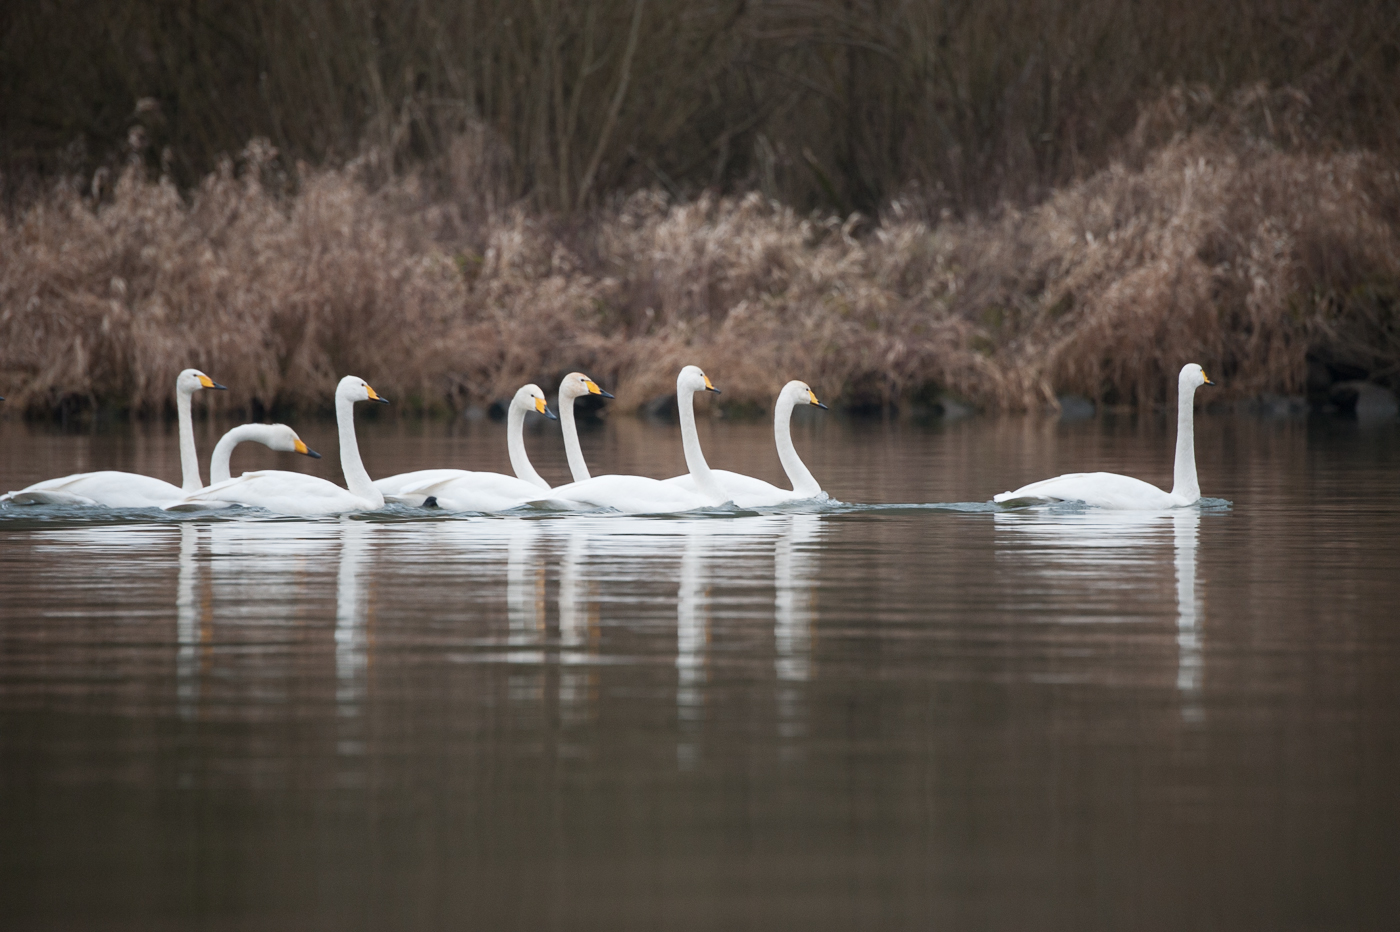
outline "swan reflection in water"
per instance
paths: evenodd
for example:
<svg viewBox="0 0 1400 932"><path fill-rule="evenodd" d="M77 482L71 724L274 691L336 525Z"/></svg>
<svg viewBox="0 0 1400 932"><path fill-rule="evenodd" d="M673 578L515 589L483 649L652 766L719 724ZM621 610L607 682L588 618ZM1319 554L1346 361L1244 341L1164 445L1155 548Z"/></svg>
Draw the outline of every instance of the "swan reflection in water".
<svg viewBox="0 0 1400 932"><path fill-rule="evenodd" d="M176 679L177 713L182 720L193 720L197 715L200 689L201 658L201 647L208 649L212 636L211 607L199 585L199 556L201 528L192 522L180 526L179 566L176 601L177 633Z"/></svg>
<svg viewBox="0 0 1400 932"><path fill-rule="evenodd" d="M369 532L361 522L348 522L345 526L302 524L291 527L285 522L252 520L209 523L188 522L180 524L176 597L176 694L178 715L187 720L197 718L202 692L201 682L214 660L213 642L216 629L225 630L224 639L232 643L249 638L265 643L271 627L295 642L303 619L315 617L325 595L314 584L310 570L335 555L334 542L340 541L340 566L337 595L336 658L339 687L337 697L343 706L357 702L354 667L364 665L356 660L357 641L364 631L359 563L366 545L359 536ZM259 661L264 675L271 655L262 654ZM267 677L258 677L259 689L267 688Z"/></svg>
<svg viewBox="0 0 1400 932"><path fill-rule="evenodd" d="M506 658L508 663L526 666L522 669L512 669L509 676L508 692L513 701L541 701L544 695L544 673L541 667L545 661L544 643L546 635L546 562L541 542L541 522L532 520L506 519L506 594L508 629Z"/></svg>
<svg viewBox="0 0 1400 932"><path fill-rule="evenodd" d="M559 566L558 616L560 649L559 702L561 718L566 725L586 719L597 689L597 672L593 665L596 660L600 633L597 582L588 576L587 559L595 544L596 535L590 533L586 525L574 524L565 539Z"/></svg>
<svg viewBox="0 0 1400 932"><path fill-rule="evenodd" d="M1197 590L1196 580L1200 515L1198 509L1184 509L1173 515L1175 565L1178 613L1177 630L1178 660L1177 689L1183 696L1182 717L1188 721L1199 722L1204 714L1200 703L1203 669L1203 658L1200 625L1203 620L1203 602Z"/></svg>
<svg viewBox="0 0 1400 932"><path fill-rule="evenodd" d="M707 677L706 660L710 624L706 558L709 547L710 521L698 520L687 522L679 572L677 603L677 647L675 664L677 671L676 706L681 735L677 747L677 762L683 768L693 767L699 755L699 729L704 717L704 683Z"/></svg>
<svg viewBox="0 0 1400 932"><path fill-rule="evenodd" d="M1167 525L1172 528L1176 605L1177 670L1174 684L1181 701L1181 716L1188 722L1199 722L1203 714L1200 701L1204 669L1202 634L1204 611L1196 580L1201 513L1196 507L1186 507L1164 512L1121 512L1098 510L1069 513L1028 510L995 513L997 531L1014 533L1018 545L1014 551L1004 551L998 556L1014 556L1019 561L1015 572L1021 576L1037 572L1055 584L1064 579L1090 580L1105 584L1097 587L1114 608L1121 606L1121 593L1137 594L1141 588L1131 584L1143 570L1160 565L1158 557ZM1078 608L1095 592L1077 588L1069 592Z"/></svg>
<svg viewBox="0 0 1400 932"><path fill-rule="evenodd" d="M775 544L774 557L775 614L774 623L776 694L779 736L785 738L798 738L805 733L801 685L812 678L812 628L815 617L815 583L818 565L818 551L815 545L821 533L821 518L812 514L786 515L785 525Z"/></svg>
<svg viewBox="0 0 1400 932"><path fill-rule="evenodd" d="M372 548L372 536L375 525L342 517L340 522L341 550L338 570L335 633L336 698L338 715L342 718L355 718L359 716L366 691L369 662L371 603L367 568Z"/></svg>

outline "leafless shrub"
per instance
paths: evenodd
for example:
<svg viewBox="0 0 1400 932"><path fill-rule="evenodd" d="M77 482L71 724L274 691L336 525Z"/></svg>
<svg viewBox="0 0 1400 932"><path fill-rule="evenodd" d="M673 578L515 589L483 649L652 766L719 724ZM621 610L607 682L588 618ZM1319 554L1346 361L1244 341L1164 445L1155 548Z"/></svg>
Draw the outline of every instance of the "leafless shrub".
<svg viewBox="0 0 1400 932"><path fill-rule="evenodd" d="M1397 383L1400 357L1400 174L1384 157L1358 152L1309 155L1225 129L1185 134L1059 190L1037 207L930 224L917 207L894 200L879 220L800 213L758 193L678 199L660 190L642 191L579 217L503 205L488 170L475 200L463 180L450 196L418 174L376 176L362 164L299 171L294 190L269 182L283 176L269 144L256 142L184 197L169 183L130 166L98 197L62 184L0 227L0 379L18 406L37 411L73 401L151 410L166 405L174 372L195 364L239 391L230 401L266 408L325 406L338 376L354 371L413 407L453 406L500 397L527 380L546 382L575 367L608 381L630 406L667 393L681 364L698 361L725 388L725 402L766 404L787 378L801 377L847 406L883 405L943 391L998 410L1041 407L1066 390L1122 403L1163 401L1182 362L1201 361L1237 395L1302 389L1310 357ZM489 147L470 139L464 164L489 164Z"/></svg>

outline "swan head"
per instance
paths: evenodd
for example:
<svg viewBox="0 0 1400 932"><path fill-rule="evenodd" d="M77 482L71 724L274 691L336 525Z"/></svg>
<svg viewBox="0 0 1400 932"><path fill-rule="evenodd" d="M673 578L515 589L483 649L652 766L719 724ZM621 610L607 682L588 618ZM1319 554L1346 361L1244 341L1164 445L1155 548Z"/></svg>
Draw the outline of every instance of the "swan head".
<svg viewBox="0 0 1400 932"><path fill-rule="evenodd" d="M512 400L512 406L527 411L534 411L543 415L552 420L557 420L557 415L547 407L546 399L541 389L533 383L521 387L516 393Z"/></svg>
<svg viewBox="0 0 1400 932"><path fill-rule="evenodd" d="M796 405L812 405L826 410L827 406L819 401L807 383L800 380L792 380L785 385L780 394L780 398L785 399Z"/></svg>
<svg viewBox="0 0 1400 932"><path fill-rule="evenodd" d="M1193 390L1203 385L1212 385L1216 384L1209 379L1200 365L1195 363L1188 363L1181 369L1179 377L1179 388Z"/></svg>
<svg viewBox="0 0 1400 932"><path fill-rule="evenodd" d="M226 390L225 386L217 383L201 371L192 368L181 371L177 377L176 387L178 392L184 394L191 394L202 389Z"/></svg>
<svg viewBox="0 0 1400 932"><path fill-rule="evenodd" d="M591 394L610 399L615 397L610 393L601 389L593 380L583 373L575 371L565 376L561 383L559 392L560 406L563 407L566 401L570 402L577 398Z"/></svg>
<svg viewBox="0 0 1400 932"><path fill-rule="evenodd" d="M677 378L677 393L694 393L704 391L720 393L718 389L713 385L703 371L698 366L688 365L682 369Z"/></svg>
<svg viewBox="0 0 1400 932"><path fill-rule="evenodd" d="M353 376L346 376L339 382L336 393L337 399L345 399L352 402L371 401L388 404L389 400L381 396L366 382L361 378Z"/></svg>
<svg viewBox="0 0 1400 932"><path fill-rule="evenodd" d="M314 450L309 449L293 429L286 425L278 424L265 425L266 429L263 441L266 446L275 451L296 453L318 459L322 456Z"/></svg>

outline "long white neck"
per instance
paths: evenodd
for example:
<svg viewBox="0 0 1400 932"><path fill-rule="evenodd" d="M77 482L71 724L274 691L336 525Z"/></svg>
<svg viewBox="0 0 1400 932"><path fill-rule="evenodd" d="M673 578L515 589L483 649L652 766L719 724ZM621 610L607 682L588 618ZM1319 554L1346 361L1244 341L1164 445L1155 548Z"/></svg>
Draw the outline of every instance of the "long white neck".
<svg viewBox="0 0 1400 932"><path fill-rule="evenodd" d="M523 425L526 412L513 403L508 410L508 448L511 465L517 477L546 490L551 488L532 466L525 448L523 437Z"/></svg>
<svg viewBox="0 0 1400 932"><path fill-rule="evenodd" d="M266 425L256 424L245 424L233 428L225 433L218 442L211 457L210 476L211 485L227 481L231 478L230 462L233 450L240 442L249 441L267 442Z"/></svg>
<svg viewBox="0 0 1400 932"><path fill-rule="evenodd" d="M781 463L793 487L794 492L809 496L816 496L823 490L800 458L791 439L790 423L795 401L785 393L779 396L774 415L774 432L776 446Z"/></svg>
<svg viewBox="0 0 1400 932"><path fill-rule="evenodd" d="M1173 497L1183 500L1184 505L1199 501L1200 495L1194 450L1194 426L1193 405L1195 386L1180 383L1179 388L1177 438L1174 473Z"/></svg>
<svg viewBox="0 0 1400 932"><path fill-rule="evenodd" d="M581 448L576 429L574 409L574 399L561 392L559 399L559 414L570 472L574 483L591 479Z"/></svg>
<svg viewBox="0 0 1400 932"><path fill-rule="evenodd" d="M688 469L698 491L718 503L722 503L728 500L728 496L720 489L706 461L700 446L693 407L693 390L678 387L677 398L685 458Z"/></svg>
<svg viewBox="0 0 1400 932"><path fill-rule="evenodd" d="M348 398L337 396L336 407L341 463L348 490L356 496L373 502L375 507L383 507L382 493L373 484L363 464L357 442L354 420L354 402Z"/></svg>
<svg viewBox="0 0 1400 932"><path fill-rule="evenodd" d="M196 491L203 487L200 475L195 445L191 412L191 393L177 389L177 409L179 440L182 474L182 489L186 492Z"/></svg>

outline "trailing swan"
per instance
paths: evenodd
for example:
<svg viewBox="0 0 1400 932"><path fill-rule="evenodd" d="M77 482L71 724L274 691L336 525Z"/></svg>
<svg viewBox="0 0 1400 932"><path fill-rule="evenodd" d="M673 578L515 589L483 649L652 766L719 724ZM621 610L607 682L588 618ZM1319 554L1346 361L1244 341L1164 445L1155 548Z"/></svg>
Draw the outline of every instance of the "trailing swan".
<svg viewBox="0 0 1400 932"><path fill-rule="evenodd" d="M0 501L11 501L17 504L55 504L131 508L164 507L199 489L203 484L200 478L191 417L191 395L202 389L225 390L225 386L216 383L197 369L185 369L177 376L176 391L179 443L182 472L182 487L177 487L160 479L123 471L102 471L76 474L44 481L0 497Z"/></svg>
<svg viewBox="0 0 1400 932"><path fill-rule="evenodd" d="M794 489L786 490L765 481L726 470L712 470L715 481L736 506L746 508L773 506L789 502L828 497L798 455L791 438L790 424L792 412L797 405L812 405L826 410L806 383L799 380L792 380L785 385L779 394L774 411L774 435L779 458ZM688 473L666 481L670 484L693 491L695 487L693 477Z"/></svg>
<svg viewBox="0 0 1400 932"><path fill-rule="evenodd" d="M706 462L700 447L693 409L693 395L699 391L718 392L700 368L692 365L684 367L677 379L677 398L685 457L694 488L688 489L663 481L641 476L617 475L598 476L555 488L548 497L595 507L611 508L625 513L644 514L674 513L722 505L730 500L716 481Z"/></svg>
<svg viewBox="0 0 1400 932"><path fill-rule="evenodd" d="M551 488L530 463L523 440L523 424L526 414L533 411L555 420L556 415L548 409L543 393L535 384L527 384L517 391L508 409L507 441L514 477L492 472L451 469L430 469L401 474L379 480L373 484L387 500L421 507L431 499L443 510L491 513L509 510L540 499Z"/></svg>
<svg viewBox="0 0 1400 932"><path fill-rule="evenodd" d="M1173 489L1171 494L1139 479L1105 472L1068 474L1030 484L1019 489L994 496L994 502L1081 501L1090 506L1126 510L1154 510L1185 506L1197 503L1201 499L1194 451L1193 402L1197 387L1213 384L1198 364L1188 363L1180 371L1178 382L1178 420Z"/></svg>
<svg viewBox="0 0 1400 932"><path fill-rule="evenodd" d="M211 456L210 473L212 485L228 481L231 477L230 466L232 454L236 446L243 442L257 442L275 451L302 454L314 459L320 459L321 455L307 446L291 427L279 424L246 424L235 427L226 432L217 443Z"/></svg>
<svg viewBox="0 0 1400 932"><path fill-rule="evenodd" d="M283 424L246 424L232 428L223 435L216 445L210 463L211 486L229 481L231 456L235 447L242 442L258 442L275 451L297 453L317 459L321 458L319 453L309 449L293 429ZM200 510L211 507L231 507L231 502L180 501L167 506L167 510L178 511Z"/></svg>
<svg viewBox="0 0 1400 932"><path fill-rule="evenodd" d="M389 403L360 378L346 375L338 385L335 397L341 462L348 488L343 488L321 478L287 471L269 470L249 472L197 491L183 500L182 505L203 504L218 502L258 507L280 514L293 515L333 514L382 508L385 499L371 481L362 463L355 434L353 407L358 400Z"/></svg>

